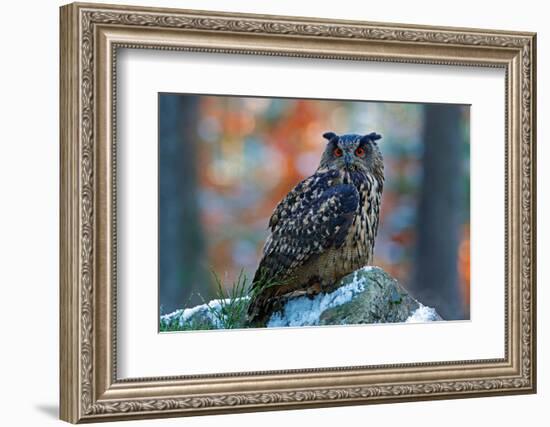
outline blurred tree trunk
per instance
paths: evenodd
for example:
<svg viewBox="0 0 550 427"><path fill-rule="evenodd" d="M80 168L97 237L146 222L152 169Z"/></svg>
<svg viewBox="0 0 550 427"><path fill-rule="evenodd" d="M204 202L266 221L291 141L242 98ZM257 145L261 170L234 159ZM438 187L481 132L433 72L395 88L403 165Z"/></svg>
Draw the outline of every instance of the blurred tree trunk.
<svg viewBox="0 0 550 427"><path fill-rule="evenodd" d="M461 138L460 119L462 106L431 104L425 106L424 133L423 176L418 214L418 228L415 269L412 290L413 294L424 304L435 308L445 320L464 319L465 309L459 286L458 265L458 248L459 244L461 197L461 184L464 178L461 163Z"/></svg>
<svg viewBox="0 0 550 427"><path fill-rule="evenodd" d="M204 266L206 251L204 235L201 223L198 201L197 150L196 126L198 118L198 97L166 94L160 94L159 99L159 271L160 303L163 314L177 309L202 302L195 293L209 289L208 271ZM204 297L209 298L207 292Z"/></svg>

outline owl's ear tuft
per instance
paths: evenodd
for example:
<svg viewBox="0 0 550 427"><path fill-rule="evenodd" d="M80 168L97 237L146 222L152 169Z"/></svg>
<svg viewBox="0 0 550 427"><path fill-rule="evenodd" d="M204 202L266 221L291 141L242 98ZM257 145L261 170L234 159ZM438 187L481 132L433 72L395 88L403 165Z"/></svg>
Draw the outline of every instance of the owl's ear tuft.
<svg viewBox="0 0 550 427"><path fill-rule="evenodd" d="M322 136L329 141L330 141L338 137L334 132L327 132L322 135Z"/></svg>
<svg viewBox="0 0 550 427"><path fill-rule="evenodd" d="M382 137L381 135L376 133L377 132L372 132L369 134L365 135L361 138L361 142L376 142L376 141L381 139Z"/></svg>

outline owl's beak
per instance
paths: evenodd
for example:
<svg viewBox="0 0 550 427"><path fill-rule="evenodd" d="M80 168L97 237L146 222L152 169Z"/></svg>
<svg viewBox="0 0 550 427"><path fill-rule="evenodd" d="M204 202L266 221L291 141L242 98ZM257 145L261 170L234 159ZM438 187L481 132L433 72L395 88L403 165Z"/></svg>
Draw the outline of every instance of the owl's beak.
<svg viewBox="0 0 550 427"><path fill-rule="evenodd" d="M348 153L344 153L344 159L345 167L347 168L351 165L353 161L353 157L352 155Z"/></svg>

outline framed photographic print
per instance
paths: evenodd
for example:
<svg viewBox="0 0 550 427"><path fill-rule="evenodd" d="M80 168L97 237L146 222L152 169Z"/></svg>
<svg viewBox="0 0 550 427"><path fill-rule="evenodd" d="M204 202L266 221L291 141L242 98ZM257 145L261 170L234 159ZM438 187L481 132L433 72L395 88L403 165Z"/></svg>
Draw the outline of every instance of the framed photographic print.
<svg viewBox="0 0 550 427"><path fill-rule="evenodd" d="M114 420L527 393L536 391L536 331L535 34L529 33L103 5L73 4L61 7L61 346L60 350L61 418L70 422Z"/></svg>

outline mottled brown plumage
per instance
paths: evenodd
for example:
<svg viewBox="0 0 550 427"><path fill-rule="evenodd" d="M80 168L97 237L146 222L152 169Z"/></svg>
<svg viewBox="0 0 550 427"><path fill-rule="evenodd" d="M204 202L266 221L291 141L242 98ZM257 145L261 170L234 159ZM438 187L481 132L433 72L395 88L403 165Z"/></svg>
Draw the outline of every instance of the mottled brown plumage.
<svg viewBox="0 0 550 427"><path fill-rule="evenodd" d="M332 290L342 277L372 261L375 240L378 227L380 206L384 180L382 156L376 142L381 137L375 133L366 135L348 134L340 136L328 131L323 135L328 141L319 166L313 175L300 182L276 207L269 221L270 234L265 243L263 255L253 281L251 302L248 310L250 321L257 323L264 323L270 314L278 309L282 301L289 297L303 294L310 295Z"/></svg>

